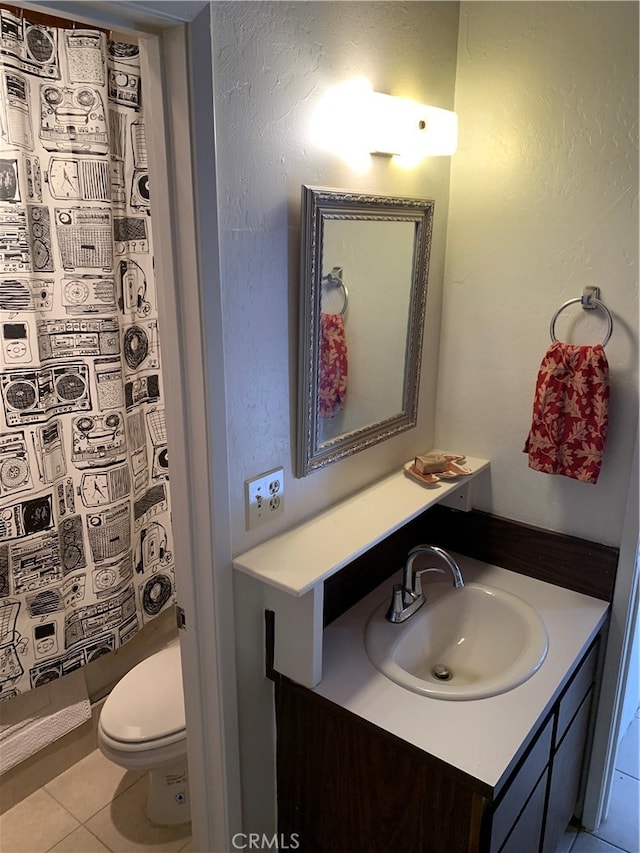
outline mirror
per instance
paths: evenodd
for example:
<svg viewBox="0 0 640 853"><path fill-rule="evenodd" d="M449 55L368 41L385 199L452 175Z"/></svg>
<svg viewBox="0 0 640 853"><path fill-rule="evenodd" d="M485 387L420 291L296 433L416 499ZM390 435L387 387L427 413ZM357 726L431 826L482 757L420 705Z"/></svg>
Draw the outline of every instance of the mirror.
<svg viewBox="0 0 640 853"><path fill-rule="evenodd" d="M300 367L298 389L298 477L309 473L416 426L418 395L434 205L434 201L348 193L330 189L302 186L302 228L300 330Z"/></svg>

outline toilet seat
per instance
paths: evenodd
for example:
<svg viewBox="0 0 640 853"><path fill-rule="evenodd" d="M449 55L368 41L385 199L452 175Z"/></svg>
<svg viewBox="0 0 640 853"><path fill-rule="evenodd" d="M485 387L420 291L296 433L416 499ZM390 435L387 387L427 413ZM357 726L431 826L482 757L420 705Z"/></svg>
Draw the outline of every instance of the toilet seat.
<svg viewBox="0 0 640 853"><path fill-rule="evenodd" d="M128 752L136 752L152 748L160 748L184 741L186 737L185 716L180 651L179 645L175 644L147 658L130 670L113 689L103 707L100 717L99 729L103 739L112 749Z"/></svg>
<svg viewBox="0 0 640 853"><path fill-rule="evenodd" d="M128 743L111 739L107 736L99 724L98 729L98 745L103 754L114 763L129 770L154 771L154 770L175 762L180 762L186 766L186 731L175 735L175 740L169 742L165 740L151 741L144 743Z"/></svg>
<svg viewBox="0 0 640 853"><path fill-rule="evenodd" d="M183 755L186 751L185 743L186 739L186 729L182 729L166 737L151 739L144 741L131 741L121 740L114 738L107 733L99 721L98 731L101 743L113 751L125 753L138 753L149 750L161 750L176 744ZM172 755L176 750L172 750Z"/></svg>

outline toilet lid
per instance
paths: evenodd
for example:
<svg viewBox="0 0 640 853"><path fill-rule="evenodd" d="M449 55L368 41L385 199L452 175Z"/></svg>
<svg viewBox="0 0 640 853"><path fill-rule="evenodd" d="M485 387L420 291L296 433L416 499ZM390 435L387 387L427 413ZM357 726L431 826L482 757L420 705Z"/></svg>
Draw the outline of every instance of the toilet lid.
<svg viewBox="0 0 640 853"><path fill-rule="evenodd" d="M162 738L185 729L185 716L180 653L180 648L177 644L154 654L138 664L121 679L111 692L101 711L100 722L103 731L114 740L133 742L142 742Z"/></svg>

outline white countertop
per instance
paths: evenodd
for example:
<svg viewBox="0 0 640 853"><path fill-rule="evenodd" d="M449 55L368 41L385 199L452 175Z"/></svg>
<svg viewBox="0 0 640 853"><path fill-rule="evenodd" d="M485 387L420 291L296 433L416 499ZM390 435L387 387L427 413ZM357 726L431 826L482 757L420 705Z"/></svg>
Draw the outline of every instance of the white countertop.
<svg viewBox="0 0 640 853"><path fill-rule="evenodd" d="M390 600L392 584L400 578L390 578L324 630L323 677L314 692L495 789L523 752L532 730L551 706L568 679L570 671L604 623L609 605L604 601L455 554L459 562L465 581L474 581L505 590L521 597L537 609L545 624L549 638L548 654L540 669L525 682L507 693L483 699L464 701L441 700L416 694L393 683L378 671L369 660L364 646L364 629L369 616L382 601ZM425 581L424 585L426 596L433 580Z"/></svg>
<svg viewBox="0 0 640 853"><path fill-rule="evenodd" d="M263 543L233 559L234 568L276 588L295 596L301 596L424 511L459 489L466 487L473 478L490 467L487 460L467 457L463 464L472 470L471 475L448 480L443 480L431 486L423 486L400 471L357 493L310 520Z"/></svg>

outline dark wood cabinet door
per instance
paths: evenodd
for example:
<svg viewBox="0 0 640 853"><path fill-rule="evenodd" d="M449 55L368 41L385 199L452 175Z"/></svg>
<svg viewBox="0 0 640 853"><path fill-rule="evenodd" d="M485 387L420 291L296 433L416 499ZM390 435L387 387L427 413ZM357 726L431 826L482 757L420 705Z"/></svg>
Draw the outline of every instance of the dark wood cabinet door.
<svg viewBox="0 0 640 853"><path fill-rule="evenodd" d="M584 748L588 730L591 695L591 691L586 697L556 751L553 762L546 821L542 849L543 853L555 853L559 841L566 829L574 813L579 793L584 757Z"/></svg>
<svg viewBox="0 0 640 853"><path fill-rule="evenodd" d="M478 784L439 761L298 686L285 683L276 685L278 814L278 832L288 837L295 833L300 853L452 853L478 853L480 826L487 800L477 788Z"/></svg>

